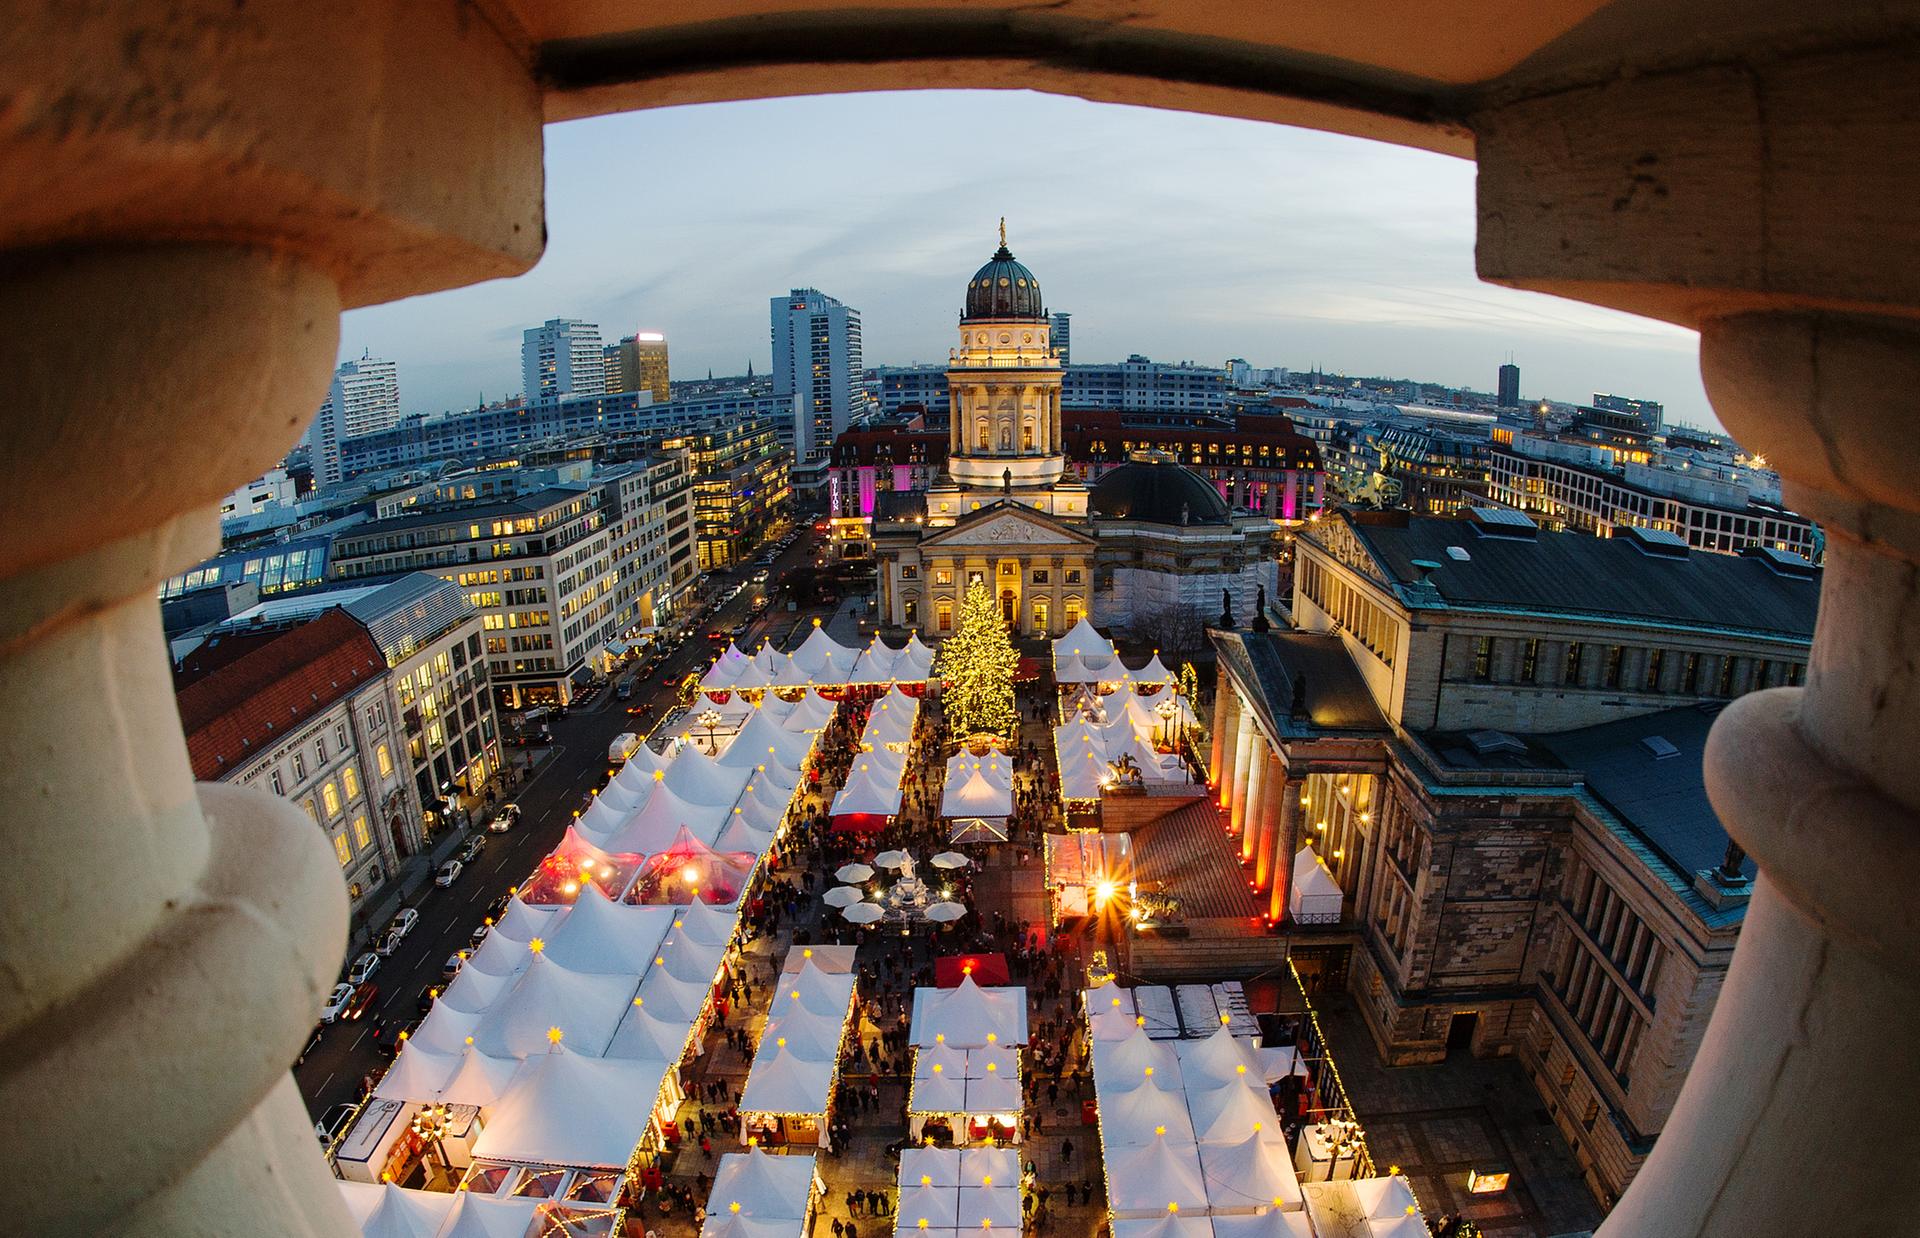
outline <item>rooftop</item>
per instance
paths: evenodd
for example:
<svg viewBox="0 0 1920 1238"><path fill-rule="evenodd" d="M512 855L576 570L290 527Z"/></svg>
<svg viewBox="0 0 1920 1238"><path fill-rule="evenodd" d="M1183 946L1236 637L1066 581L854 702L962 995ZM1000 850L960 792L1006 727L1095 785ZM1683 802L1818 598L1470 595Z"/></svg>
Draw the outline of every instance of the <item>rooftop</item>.
<svg viewBox="0 0 1920 1238"><path fill-rule="evenodd" d="M1358 732L1385 735L1391 731L1338 635L1279 630L1263 633L1211 629L1210 636L1221 661L1241 684L1256 689L1255 705L1266 714L1271 732L1277 735L1302 735L1314 732ZM1297 694L1301 708L1297 715L1294 706Z"/></svg>
<svg viewBox="0 0 1920 1238"><path fill-rule="evenodd" d="M1628 537L1600 538L1583 533L1497 527L1472 520L1347 513L1344 517L1409 606L1477 608L1632 619L1811 640L1820 586L1820 573L1784 575L1759 557L1706 553L1650 553Z"/></svg>
<svg viewBox="0 0 1920 1238"><path fill-rule="evenodd" d="M310 622L289 629L216 636L191 652L175 672L176 700L195 777L205 781L217 780L306 721L385 673L386 663L368 631L345 611L336 607Z"/></svg>

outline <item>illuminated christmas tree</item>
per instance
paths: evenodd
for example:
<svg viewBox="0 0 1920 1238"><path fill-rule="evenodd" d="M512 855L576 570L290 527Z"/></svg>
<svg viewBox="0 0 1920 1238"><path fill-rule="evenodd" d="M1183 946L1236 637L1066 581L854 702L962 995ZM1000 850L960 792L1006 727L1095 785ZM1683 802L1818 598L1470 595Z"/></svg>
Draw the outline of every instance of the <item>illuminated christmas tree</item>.
<svg viewBox="0 0 1920 1238"><path fill-rule="evenodd" d="M963 599L958 631L943 644L939 654L939 672L945 682L943 693L944 708L954 737L961 739L977 734L1011 735L1016 723L1013 682L1019 658L995 600L983 583L970 585Z"/></svg>

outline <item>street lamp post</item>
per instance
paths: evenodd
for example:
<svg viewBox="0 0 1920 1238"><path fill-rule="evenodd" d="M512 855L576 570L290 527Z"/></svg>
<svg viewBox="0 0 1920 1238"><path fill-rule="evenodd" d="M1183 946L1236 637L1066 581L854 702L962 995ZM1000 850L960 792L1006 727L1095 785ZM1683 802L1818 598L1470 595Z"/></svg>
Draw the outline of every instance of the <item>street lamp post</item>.
<svg viewBox="0 0 1920 1238"><path fill-rule="evenodd" d="M411 1121L410 1130L425 1143L429 1151L438 1153L443 1171L451 1175L451 1166L445 1153L442 1141L450 1128L449 1111L445 1105L435 1104L419 1110Z"/></svg>
<svg viewBox="0 0 1920 1238"><path fill-rule="evenodd" d="M700 724L706 727L709 733L709 755L717 755L717 741L715 733L718 725L723 719L721 712L715 708L708 708L699 714L697 720Z"/></svg>
<svg viewBox="0 0 1920 1238"><path fill-rule="evenodd" d="M1177 755L1180 750L1180 745L1174 729L1178 708L1177 698L1170 696L1155 707L1155 711L1159 714L1163 721L1163 734Z"/></svg>

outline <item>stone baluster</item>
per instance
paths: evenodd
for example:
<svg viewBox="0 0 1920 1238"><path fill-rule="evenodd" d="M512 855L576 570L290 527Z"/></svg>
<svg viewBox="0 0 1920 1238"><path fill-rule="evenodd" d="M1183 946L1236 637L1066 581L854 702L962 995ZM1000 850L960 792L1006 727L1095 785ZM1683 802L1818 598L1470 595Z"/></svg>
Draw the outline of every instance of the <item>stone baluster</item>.
<svg viewBox="0 0 1920 1238"><path fill-rule="evenodd" d="M0 709L9 742L0 774L7 854L0 896L0 1104L15 1135L1 1201L9 1234L344 1235L354 1232L288 1071L335 976L346 940L346 895L331 847L304 812L263 790L196 782L177 714L155 586L218 548L218 500L280 459L314 415L335 364L340 309L523 270L540 252L540 107L521 52L463 3L234 5L190 2L165 6L18 5L0 50L0 363L12 379L0 473L7 532L0 545Z"/></svg>
<svg viewBox="0 0 1920 1238"><path fill-rule="evenodd" d="M1920 492L1914 488L1913 394L1920 382L1920 268L1910 259L1920 227L1920 175L1907 153L1920 148L1920 87L1913 46L1863 45L1631 76L1515 102L1479 119L1480 268L1489 278L1698 326L1707 391L1728 430L1781 471L1788 505L1820 521L1828 537L1821 605L1806 686L1751 692L1719 717L1706 750L1706 786L1723 824L1759 867L1734 959L1703 1042L1654 1151L1600 1231L1604 1238L1825 1233L1838 1199L1851 1232L1911 1231L1910 1169L1920 1148L1920 923L1911 912L1920 867L1920 611Z"/></svg>

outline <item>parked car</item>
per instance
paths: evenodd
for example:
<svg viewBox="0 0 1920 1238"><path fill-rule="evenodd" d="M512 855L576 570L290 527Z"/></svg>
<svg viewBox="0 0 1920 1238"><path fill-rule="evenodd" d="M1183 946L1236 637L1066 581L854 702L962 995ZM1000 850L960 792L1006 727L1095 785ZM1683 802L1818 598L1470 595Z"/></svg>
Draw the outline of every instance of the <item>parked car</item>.
<svg viewBox="0 0 1920 1238"><path fill-rule="evenodd" d="M470 837L460 851L458 857L463 864L473 862L481 853L485 846L486 840L484 835L476 834Z"/></svg>
<svg viewBox="0 0 1920 1238"><path fill-rule="evenodd" d="M410 907L403 907L393 918L387 927L387 932L404 937L410 933L417 925L420 917L417 909Z"/></svg>
<svg viewBox="0 0 1920 1238"><path fill-rule="evenodd" d="M510 905L514 895L510 892L500 896L491 902L486 909L485 914L488 919L497 921L505 912Z"/></svg>
<svg viewBox="0 0 1920 1238"><path fill-rule="evenodd" d="M316 1135L323 1145L331 1145L347 1128L358 1109L357 1105L350 1103L341 1103L330 1107L320 1119L315 1122Z"/></svg>
<svg viewBox="0 0 1920 1238"><path fill-rule="evenodd" d="M330 1024L340 1017L351 1001L354 993L354 985L343 982L334 987L324 1005L320 1015L322 1024Z"/></svg>
<svg viewBox="0 0 1920 1238"><path fill-rule="evenodd" d="M296 1067L304 1063L307 1058L322 1042L324 1029L322 1025L316 1025L312 1030L309 1040L296 1057L294 1064Z"/></svg>
<svg viewBox="0 0 1920 1238"><path fill-rule="evenodd" d="M406 1039L410 1038L423 1020L419 1017L409 1021L389 1023L376 1028L373 1036L375 1048L382 1054L390 1057L398 1054L401 1045Z"/></svg>
<svg viewBox="0 0 1920 1238"><path fill-rule="evenodd" d="M435 875L434 880L437 887L444 888L449 888L457 881L464 869L464 864L459 860L448 860L440 866Z"/></svg>
<svg viewBox="0 0 1920 1238"><path fill-rule="evenodd" d="M450 982L458 973L465 961L465 953L456 953L449 956L444 965L441 978L443 984Z"/></svg>
<svg viewBox="0 0 1920 1238"><path fill-rule="evenodd" d="M429 1013L441 990L437 984L423 989L416 1002L416 1011L423 1016Z"/></svg>
<svg viewBox="0 0 1920 1238"><path fill-rule="evenodd" d="M404 935L389 930L382 935L375 946L375 952L384 958L389 957L397 950L404 940Z"/></svg>
<svg viewBox="0 0 1920 1238"><path fill-rule="evenodd" d="M765 584L770 578L770 572L765 568L755 571L751 578L751 582L756 585Z"/></svg>
<svg viewBox="0 0 1920 1238"><path fill-rule="evenodd" d="M380 955L370 951L361 954L353 962L346 976L347 983L357 986L365 983L378 971L381 961Z"/></svg>
<svg viewBox="0 0 1920 1238"><path fill-rule="evenodd" d="M470 948L477 948L490 933L492 926L492 921L490 918L475 928L470 936Z"/></svg>
<svg viewBox="0 0 1920 1238"><path fill-rule="evenodd" d="M363 1017L377 996L379 988L371 983L363 983L356 988L352 999L341 1016L348 1021L356 1021Z"/></svg>
<svg viewBox="0 0 1920 1238"><path fill-rule="evenodd" d="M488 825L489 831L496 833L507 832L520 822L521 810L517 803L510 802L500 808Z"/></svg>

